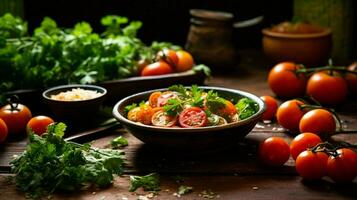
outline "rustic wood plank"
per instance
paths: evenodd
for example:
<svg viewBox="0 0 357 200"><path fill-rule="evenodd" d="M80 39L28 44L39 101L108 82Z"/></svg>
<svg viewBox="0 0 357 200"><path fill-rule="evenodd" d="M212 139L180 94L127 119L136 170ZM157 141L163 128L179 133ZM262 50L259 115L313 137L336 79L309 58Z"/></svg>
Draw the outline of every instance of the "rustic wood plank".
<svg viewBox="0 0 357 200"><path fill-rule="evenodd" d="M292 199L304 199L318 200L323 199L327 200L346 199L355 199L357 192L356 188L357 184L356 179L353 183L343 186L334 184L328 178L315 182L310 182L302 181L300 177L294 176L267 176L263 175L249 176L204 176L200 175L186 176L180 176L181 183L176 178L170 175L161 174L160 178L161 184L161 191L152 198L155 199L163 199L167 200L182 199L204 199L202 195L204 191L213 191L212 199L267 199L275 199L279 200ZM95 200L102 199L106 200L131 199L135 200L140 196L150 195L152 192L145 192L140 189L133 193L128 192L129 184L129 176L117 177L114 182L112 187L100 190L96 189L90 189L86 191L77 191L73 193L59 194L53 195L53 199L66 199L71 200L80 199ZM14 183L4 176L0 176L0 191L2 199L17 199L19 200L26 199L23 193L17 191ZM180 185L184 185L194 187L193 192L179 198L173 195L177 190Z"/></svg>

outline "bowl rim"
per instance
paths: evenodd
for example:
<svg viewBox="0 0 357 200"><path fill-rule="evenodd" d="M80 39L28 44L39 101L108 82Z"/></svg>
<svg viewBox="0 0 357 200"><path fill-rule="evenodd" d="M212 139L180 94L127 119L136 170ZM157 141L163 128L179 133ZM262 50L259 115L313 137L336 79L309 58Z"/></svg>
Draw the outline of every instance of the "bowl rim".
<svg viewBox="0 0 357 200"><path fill-rule="evenodd" d="M264 101L254 94L239 90L227 88L212 86L198 86L199 88L208 90L223 91L241 95L249 98L258 103L259 107L259 110L249 118L245 119L235 122L220 126L199 127L195 128L183 128L179 127L175 128L169 127L161 127L142 124L128 120L127 118L120 114L119 110L119 106L128 100L138 96L145 95L153 92L160 91L165 91L169 88L163 88L151 90L134 94L124 98L117 102L113 108L112 114L118 121L124 124L128 124L137 128L145 129L149 131L158 132L178 132L182 133L205 132L214 130L215 131L227 129L240 126L251 123L253 121L260 119L263 113L266 109L266 105L265 105Z"/></svg>
<svg viewBox="0 0 357 200"><path fill-rule="evenodd" d="M281 38L299 39L303 39L314 38L322 37L330 35L332 33L330 28L324 28L323 31L314 33L301 33L303 34L285 33L276 32L269 30L272 28L263 28L262 31L263 35L272 37Z"/></svg>
<svg viewBox="0 0 357 200"><path fill-rule="evenodd" d="M92 100L96 100L97 99L102 98L107 94L107 90L103 87L96 85L77 84L70 84L66 85L61 85L49 88L42 92L42 97L48 101L66 103L83 102L87 102ZM53 99L48 96L48 93L53 92L57 90L69 89L71 88L78 88L94 90L101 90L104 92L100 92L101 94L100 96L93 98L84 100L68 101L64 101Z"/></svg>

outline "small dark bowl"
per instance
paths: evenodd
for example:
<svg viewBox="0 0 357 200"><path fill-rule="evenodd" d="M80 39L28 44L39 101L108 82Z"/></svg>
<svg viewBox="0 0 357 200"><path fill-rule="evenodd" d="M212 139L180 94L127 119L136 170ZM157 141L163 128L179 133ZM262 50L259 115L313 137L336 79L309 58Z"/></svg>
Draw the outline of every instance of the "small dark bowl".
<svg viewBox="0 0 357 200"><path fill-rule="evenodd" d="M125 106L135 103L141 102L143 100L147 100L151 93L155 91L164 91L168 89L153 90L136 94L125 98L119 101L113 108L113 115L124 127L136 137L148 145L152 145L158 147L163 147L169 149L190 151L191 150L216 150L233 146L247 135L254 127L261 117L265 109L265 104L260 98L252 94L238 90L215 87L199 87L205 90L213 90L218 92L218 94L224 98L236 100L246 97L251 99L259 104L259 111L247 119L221 126L194 128L167 128L145 125L133 122L126 118L124 110Z"/></svg>
<svg viewBox="0 0 357 200"><path fill-rule="evenodd" d="M67 122L72 122L74 123L83 120L88 120L95 116L100 107L105 99L107 92L105 88L93 85L63 85L48 89L42 93L44 101L48 106L53 113L55 119ZM70 101L64 101L51 99L51 95L55 95L61 93L59 92L64 92L69 91L76 88L79 88L87 90L93 90L103 94L98 97L86 100Z"/></svg>

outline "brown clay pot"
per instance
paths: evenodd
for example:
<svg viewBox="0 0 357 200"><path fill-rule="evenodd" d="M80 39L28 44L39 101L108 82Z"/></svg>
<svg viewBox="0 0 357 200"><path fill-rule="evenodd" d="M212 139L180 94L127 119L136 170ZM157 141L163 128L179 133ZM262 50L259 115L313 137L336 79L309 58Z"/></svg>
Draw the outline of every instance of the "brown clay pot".
<svg viewBox="0 0 357 200"><path fill-rule="evenodd" d="M267 28L262 30L263 36L263 50L266 56L274 62L290 61L298 63L305 64L307 67L312 66L326 65L327 61L330 56L332 45L332 37L331 30L327 28L323 29L323 31L316 33L305 33L301 34L291 33L286 33L274 32L269 29L271 28Z"/></svg>

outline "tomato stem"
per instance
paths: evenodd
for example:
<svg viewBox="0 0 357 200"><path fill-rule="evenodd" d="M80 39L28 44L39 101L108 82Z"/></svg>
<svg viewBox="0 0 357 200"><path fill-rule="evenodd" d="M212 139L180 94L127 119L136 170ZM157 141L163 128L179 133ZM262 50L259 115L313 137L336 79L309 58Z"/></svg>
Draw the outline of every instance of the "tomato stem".
<svg viewBox="0 0 357 200"><path fill-rule="evenodd" d="M324 67L309 68L305 68L299 69L295 71L297 74L302 73L306 73L304 74L311 73L321 71L326 71L326 70L330 72L330 76L333 70L342 72L356 74L357 76L357 71L348 70L345 66L322 66Z"/></svg>
<svg viewBox="0 0 357 200"><path fill-rule="evenodd" d="M11 110L19 110L18 106L19 104L19 97L16 95L12 95L11 97L7 99L7 101L9 104L11 108Z"/></svg>

